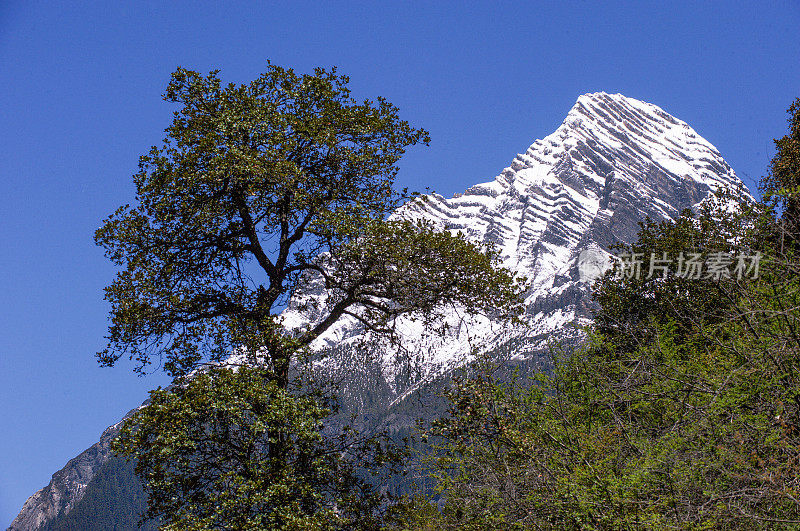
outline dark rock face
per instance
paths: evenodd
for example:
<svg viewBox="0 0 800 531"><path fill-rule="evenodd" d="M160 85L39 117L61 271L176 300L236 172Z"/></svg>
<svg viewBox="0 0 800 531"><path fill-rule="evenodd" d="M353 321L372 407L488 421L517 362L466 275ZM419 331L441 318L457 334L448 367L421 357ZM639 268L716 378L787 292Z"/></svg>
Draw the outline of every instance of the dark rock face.
<svg viewBox="0 0 800 531"><path fill-rule="evenodd" d="M356 347L362 332L355 321L342 321L314 346L330 351L327 364L332 374L344 376L343 401L349 412L364 415L370 425L394 425L399 431L413 425L413 405L408 397L425 395L424 389L437 387L451 372L470 360L471 347L477 343L513 362L534 368L545 366L548 340L576 341L576 324L589 322L592 310L590 281L579 270L579 259L588 254L598 262L609 261L609 247L616 242L633 242L639 230L638 223L648 217L655 220L675 218L684 208L694 208L716 188L745 189L718 151L686 124L655 106L619 95L600 93L582 95L556 132L538 141L517 157L491 182L479 184L449 199L435 194L402 207L396 217L429 219L444 230L461 231L475 241L494 245L501 253L506 267L528 278L525 325L511 330L497 327L485 319L465 323L454 314L451 334L442 338L423 337L411 326L405 340L409 352L420 353L417 359L403 360L392 346L379 344L367 353ZM105 431L100 441L55 473L50 484L29 498L10 530L33 530L76 505L98 468L109 459L109 443L117 431L114 426ZM307 290L297 296L283 315L293 327L317 321L326 302L310 277Z"/></svg>

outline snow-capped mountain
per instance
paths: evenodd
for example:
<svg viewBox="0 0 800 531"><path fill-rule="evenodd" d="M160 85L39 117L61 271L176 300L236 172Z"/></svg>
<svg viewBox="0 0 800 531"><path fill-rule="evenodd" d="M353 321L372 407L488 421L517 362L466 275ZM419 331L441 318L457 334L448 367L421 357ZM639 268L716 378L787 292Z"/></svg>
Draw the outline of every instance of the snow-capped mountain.
<svg viewBox="0 0 800 531"><path fill-rule="evenodd" d="M399 379L397 349L385 343L376 348L382 375L391 391L400 397L421 382L447 372L469 360L474 349L493 349L512 340L516 345L510 356L523 359L541 353L555 336L575 335L568 324L589 319L590 283L604 264L610 264L609 245L617 241L632 242L641 220L674 218L682 209L695 207L717 188L743 189L743 185L716 149L686 124L654 105L617 94L599 93L581 95L559 128L518 155L493 181L473 186L449 199L434 194L404 206L392 217L431 220L441 229L465 233L470 240L493 245L500 253L505 267L530 280L525 295L526 325L512 329L483 318L465 319L455 311L449 321L452 331L443 338L425 335L418 325L408 320L399 323L407 353L414 352L417 373ZM317 341L317 348L356 342L364 334L355 319L344 319ZM285 322L297 327L314 321L316 313L306 313L310 300L321 295L312 278L307 291L299 296L303 304L292 304L285 313ZM588 260L599 264L593 276L577 265ZM350 372L364 366L361 359L345 371Z"/></svg>
<svg viewBox="0 0 800 531"><path fill-rule="evenodd" d="M355 347L362 332L355 321L342 320L313 345L332 352L327 360L335 370L350 373L348 395L356 410L366 404L365 393L381 394L370 403L386 410L411 391L467 362L474 348L504 350L512 357L530 361L546 351L548 340L575 335L568 324L590 319L590 283L599 268L579 267L579 263L607 264L609 246L616 241L633 242L641 220L675 218L682 209L695 207L718 187L746 190L715 147L686 124L656 106L620 95L601 92L580 96L557 131L533 144L491 181L473 186L449 199L435 194L403 206L394 217L429 220L443 229L466 234L472 240L494 245L501 253L504 266L527 278L525 325L508 329L486 319L465 319L455 310L450 317L451 332L442 337L426 335L411 320L401 323L406 351L415 353L414 371L404 370L396 348L387 344L376 346L366 365ZM34 530L76 506L95 474L110 458L108 447L115 430L108 429L101 440L54 475L50 484L29 498L9 530ZM313 321L315 316L302 309L319 294L312 281L284 313L284 323L292 328Z"/></svg>

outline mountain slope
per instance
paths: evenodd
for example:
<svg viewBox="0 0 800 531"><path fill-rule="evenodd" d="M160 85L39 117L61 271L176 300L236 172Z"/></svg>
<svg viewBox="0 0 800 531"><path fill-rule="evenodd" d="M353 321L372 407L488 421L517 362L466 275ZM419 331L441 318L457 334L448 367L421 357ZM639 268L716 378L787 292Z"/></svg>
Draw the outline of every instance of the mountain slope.
<svg viewBox="0 0 800 531"><path fill-rule="evenodd" d="M315 343L316 348L329 351L327 368L345 377L343 392L349 412L371 415L371 422L405 426L413 416L413 406L402 399L438 381L470 359L474 348L484 348L527 363L546 363L547 344L554 339L574 340L578 335L569 324L585 322L591 317L590 281L598 268L579 267L583 263L607 264L609 246L616 241L632 242L641 220L674 218L683 208L694 208L718 187L744 188L741 182L716 149L686 124L652 104L603 92L580 96L557 131L531 145L492 181L474 186L450 199L435 194L401 207L395 217L429 220L445 230L464 232L472 240L494 245L501 253L504 265L527 278L525 325L509 329L487 319L464 319L455 308L449 320L450 330L444 337L423 334L415 322L401 321L404 351L383 342L364 349L363 332L354 320L342 320ZM36 529L75 508L100 467L109 460L108 442L115 432L112 426L99 442L55 474L49 485L32 496L9 528L15 530ZM315 312L307 310L310 302L325 304L313 278L283 314L287 327L303 326L314 321Z"/></svg>
<svg viewBox="0 0 800 531"><path fill-rule="evenodd" d="M60 515L66 515L80 502L99 469L113 457L110 447L110 443L116 436L118 432L118 424L105 429L98 442L68 462L64 467L53 475L49 484L28 498L19 514L10 525L9 530L24 531L39 529L52 522Z"/></svg>

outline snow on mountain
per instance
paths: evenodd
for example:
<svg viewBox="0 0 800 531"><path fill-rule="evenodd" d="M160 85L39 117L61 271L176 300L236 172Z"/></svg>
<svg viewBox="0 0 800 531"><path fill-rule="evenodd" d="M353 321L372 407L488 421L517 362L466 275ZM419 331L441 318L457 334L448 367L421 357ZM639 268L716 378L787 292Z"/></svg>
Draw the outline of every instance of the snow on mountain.
<svg viewBox="0 0 800 531"><path fill-rule="evenodd" d="M435 193L405 205L392 217L430 220L443 230L460 231L473 241L493 245L500 251L504 266L530 280L525 296L527 325L510 330L485 318L465 319L455 310L449 322L453 330L443 338L424 335L418 324L407 320L401 322L402 342L415 356L419 372L410 382L400 383L396 379L397 349L385 343L376 349L388 384L399 394L421 381L469 361L472 349L484 345L496 346L515 338L520 346L515 355L524 358L532 352L541 351L557 332L569 334L568 323L585 322L590 316L590 283L596 275L583 277L576 261L588 257L597 264L609 263L609 246L616 241L631 242L636 236L639 220L675 218L684 208L694 208L717 188L740 189L745 196L744 186L716 148L685 123L656 106L618 94L598 93L581 95L558 130L533 144L517 157L492 181L476 185L449 199ZM318 349L356 341L364 334L355 320L342 320L314 344ZM294 302L284 314L286 324L297 326L313 322L315 317L302 308L309 306ZM298 296L306 302L321 295L312 282L309 289Z"/></svg>

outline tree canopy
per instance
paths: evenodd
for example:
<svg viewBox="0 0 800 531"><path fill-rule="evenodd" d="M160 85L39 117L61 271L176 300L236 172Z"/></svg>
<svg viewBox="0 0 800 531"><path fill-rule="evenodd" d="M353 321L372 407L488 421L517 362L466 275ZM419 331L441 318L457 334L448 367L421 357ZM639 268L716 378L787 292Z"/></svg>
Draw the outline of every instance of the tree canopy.
<svg viewBox="0 0 800 531"><path fill-rule="evenodd" d="M800 244L800 98L797 98L788 110L789 131L787 135L775 140L776 153L771 161L767 175L759 183L767 203L778 210L782 220L780 234L783 243L792 242L796 250Z"/></svg>
<svg viewBox="0 0 800 531"><path fill-rule="evenodd" d="M105 293L112 306L108 347L98 355L102 364L111 365L126 353L142 368L163 356L165 369L173 375L184 374L203 360L221 360L241 348L250 354L268 352L264 360L285 380L288 367L286 352L306 346L346 313L357 318L368 328L386 332L394 318L409 313L431 316L442 304L453 303L481 312L513 306L514 284L509 274L493 270L494 255L448 233L441 233L424 224L384 218L410 196L393 188L399 158L408 146L428 142L428 134L400 119L396 108L383 99L358 103L350 97L347 77L321 69L308 76L270 64L267 71L249 84L223 86L215 70L206 76L180 68L174 73L163 98L180 106L162 144L141 158L139 172L133 177L137 188L136 205L119 208L96 233L96 241L122 269ZM303 280L321 275L329 306L311 328L283 331L277 316Z"/></svg>
<svg viewBox="0 0 800 531"><path fill-rule="evenodd" d="M135 456L137 473L144 481L148 494L147 518L164 522L172 529L307 529L332 530L345 528L376 529L388 499L374 485L399 463L401 453L383 438L346 429L339 433L323 433L322 424L334 407L323 393L282 389L259 368L242 366L235 370L213 367L167 390L157 390L151 393L149 403L124 425L114 447L126 456Z"/></svg>
<svg viewBox="0 0 800 531"><path fill-rule="evenodd" d="M345 315L359 323L365 333L395 338L395 322L406 315L432 326L441 322L449 305L467 313L509 318L521 310L517 279L499 267L495 252L425 223L388 215L415 195L394 190L397 163L407 147L428 142L428 134L400 119L396 108L382 98L358 103L350 96L347 77L323 68L304 75L270 64L265 73L246 85L223 85L216 70L206 75L180 68L174 72L163 98L179 107L162 143L140 158L135 205L120 207L96 233L96 241L121 269L105 294L112 307L107 346L98 356L102 365L113 365L124 355L135 361L138 372L158 362L175 380L170 389L152 391L150 403L133 414L125 423L115 447L119 453L135 460L149 497L148 517L161 519L169 528L304 529L371 528L386 496L360 476L390 460L391 450L380 438L343 429L323 436L324 421L337 407L325 384L315 378L307 355L309 345ZM280 314L293 296L314 318L287 329ZM297 296L311 284L319 291L313 301Z"/></svg>

